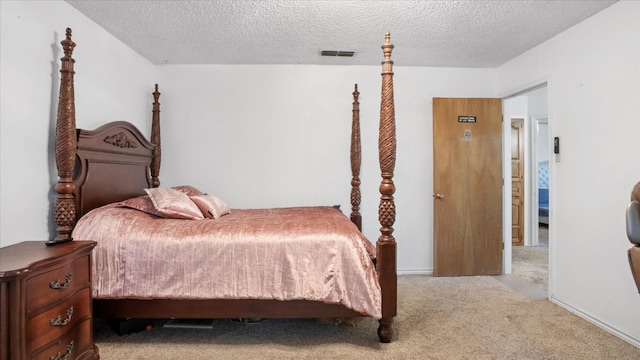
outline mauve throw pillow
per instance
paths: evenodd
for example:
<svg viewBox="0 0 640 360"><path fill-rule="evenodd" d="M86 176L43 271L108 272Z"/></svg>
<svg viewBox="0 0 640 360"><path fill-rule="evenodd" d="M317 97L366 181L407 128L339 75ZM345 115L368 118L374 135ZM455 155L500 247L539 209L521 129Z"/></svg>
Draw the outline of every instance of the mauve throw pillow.
<svg viewBox="0 0 640 360"><path fill-rule="evenodd" d="M145 189L157 211L166 217L178 219L204 219L204 216L198 207L189 197L185 192L170 188L152 188L150 189Z"/></svg>
<svg viewBox="0 0 640 360"><path fill-rule="evenodd" d="M201 211L204 216L208 218L217 219L222 216L230 213L230 209L224 201L213 195L200 195L198 196L191 196L191 200L196 204Z"/></svg>
<svg viewBox="0 0 640 360"><path fill-rule="evenodd" d="M134 209L150 214L161 217L165 217L161 213L157 211L151 199L148 195L145 195L125 200L117 204L118 206L123 207Z"/></svg>
<svg viewBox="0 0 640 360"><path fill-rule="evenodd" d="M204 195L204 192L200 191L200 190L193 186L187 185L183 185L179 186L174 186L170 188L173 189L178 190L185 193L189 196L193 196Z"/></svg>

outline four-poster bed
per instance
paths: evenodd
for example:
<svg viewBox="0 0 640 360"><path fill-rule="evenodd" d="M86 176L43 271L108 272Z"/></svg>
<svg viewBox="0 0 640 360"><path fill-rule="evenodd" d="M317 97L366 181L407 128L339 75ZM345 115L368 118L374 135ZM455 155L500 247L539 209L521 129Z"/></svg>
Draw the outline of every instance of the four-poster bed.
<svg viewBox="0 0 640 360"><path fill-rule="evenodd" d="M381 233L374 248L361 234L360 196L360 137L358 89L356 85L353 95L351 161L351 221L338 210L328 207L273 209L266 216L263 210L233 209L226 215L204 220L181 220L157 217L153 209L138 209L144 202L158 208L155 196L164 189L159 188L160 150L159 92L156 84L154 95L151 139L147 140L135 126L126 122L113 122L91 131L76 129L72 53L75 45L71 39L71 30L67 29L66 39L62 43L65 55L62 59L59 108L56 129L56 162L58 169L57 198L55 208L57 235L50 245L77 239L98 241L94 254L93 293L94 297L93 312L96 318L335 318L370 316L379 320L378 336L382 342L390 342L394 334L392 325L397 305L396 244L393 234L395 214L393 175L396 145L391 53L393 46L387 32L383 49L379 152L381 174L379 214ZM160 266L146 260L153 256L136 252L116 255L104 253L110 248L143 247L149 243L137 246L133 238L147 238L149 234L136 235L139 228L136 224L155 221L155 228L176 228L173 245L163 245L169 254L176 254L176 242L183 246L187 260L173 258ZM274 243L283 241L286 247L312 246L313 253L282 256L277 262L273 256L252 256L252 262L240 267L235 259L228 259L228 245L237 252L247 238L251 242L244 254L277 247L257 243L250 234L240 236L235 225L246 215L253 225L272 232L265 236ZM233 229L226 235L215 235L223 241L221 247L200 251L203 242L188 244L194 232L179 233L177 222ZM170 262L182 266L184 278L177 279L184 285L167 284L165 279L175 279L175 274L152 273L159 267L163 268ZM220 275L224 270L210 270L211 263L226 261L227 269L237 269L229 275L229 282L222 281ZM193 285L209 282L228 291L221 295L208 293L209 287ZM270 295L266 296L249 286L257 276ZM183 186L181 191L193 201L203 194ZM346 259L354 253L354 260L344 260L345 268L333 268L336 257ZM275 280L299 278L291 290ZM280 219L291 218L293 213L306 215L292 224ZM135 264L122 273L112 270L126 262ZM218 260L198 261L197 254L204 252ZM312 234L322 241L316 243L298 241ZM122 219L104 229L99 228L109 218ZM118 238L115 246L95 237ZM324 279L315 282L319 287L304 287L314 283L314 275ZM290 235L290 229L299 227L302 234ZM260 274L249 272L256 266L262 269ZM295 294L290 299L278 291ZM260 277L276 272L276 277ZM167 288L157 289L158 282ZM333 262L324 264L323 257ZM142 278L152 272L151 279ZM133 231L118 230L119 226Z"/></svg>

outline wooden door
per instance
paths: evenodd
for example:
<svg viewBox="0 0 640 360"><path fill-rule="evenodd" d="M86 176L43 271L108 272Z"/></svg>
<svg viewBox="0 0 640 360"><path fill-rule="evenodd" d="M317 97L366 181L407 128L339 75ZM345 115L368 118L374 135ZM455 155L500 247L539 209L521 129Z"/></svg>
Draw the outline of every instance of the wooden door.
<svg viewBox="0 0 640 360"><path fill-rule="evenodd" d="M476 275L502 274L502 254L503 250L502 231L502 112L500 99L489 99L433 98L434 169L434 276Z"/></svg>
<svg viewBox="0 0 640 360"><path fill-rule="evenodd" d="M525 207L524 200L524 119L511 119L511 170L512 192L512 246L524 246L524 211Z"/></svg>

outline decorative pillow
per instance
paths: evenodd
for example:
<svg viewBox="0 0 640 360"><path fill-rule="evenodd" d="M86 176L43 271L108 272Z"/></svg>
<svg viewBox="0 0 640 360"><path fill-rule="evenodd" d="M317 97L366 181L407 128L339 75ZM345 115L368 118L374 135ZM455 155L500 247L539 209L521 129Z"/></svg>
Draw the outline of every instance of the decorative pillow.
<svg viewBox="0 0 640 360"><path fill-rule="evenodd" d="M117 205L121 207L125 207L138 210L146 213L161 217L164 217L164 215L157 211L151 199L148 195L145 195L137 197L128 199L117 204Z"/></svg>
<svg viewBox="0 0 640 360"><path fill-rule="evenodd" d="M170 188L173 189L178 190L188 195L189 196L195 196L204 195L204 192L203 192L196 188L192 186L188 185L184 185L180 186L175 186Z"/></svg>
<svg viewBox="0 0 640 360"><path fill-rule="evenodd" d="M203 215L196 204L191 200L187 194L179 190L168 188L152 188L150 189L145 189L151 200L156 210L165 217L180 219L204 219Z"/></svg>
<svg viewBox="0 0 640 360"><path fill-rule="evenodd" d="M222 216L231 213L230 209L225 202L215 196L204 194L206 195L190 196L191 200L195 203L205 217L214 219L218 219Z"/></svg>

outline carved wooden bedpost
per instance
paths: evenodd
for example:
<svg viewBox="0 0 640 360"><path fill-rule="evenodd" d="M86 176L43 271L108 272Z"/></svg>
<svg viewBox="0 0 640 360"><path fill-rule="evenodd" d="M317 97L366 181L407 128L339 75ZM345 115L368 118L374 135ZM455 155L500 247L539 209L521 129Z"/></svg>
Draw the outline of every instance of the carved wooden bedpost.
<svg viewBox="0 0 640 360"><path fill-rule="evenodd" d="M353 103L352 118L351 149L351 161L352 179L351 183L352 187L351 194L351 203L352 207L351 220L358 228L360 230L362 230L362 217L359 211L361 202L361 195L360 186L361 182L359 177L361 165L361 143L360 130L359 107L359 95L358 86L356 83L353 95L354 99Z"/></svg>
<svg viewBox="0 0 640 360"><path fill-rule="evenodd" d="M397 304L396 242L392 234L396 213L393 195L395 191L395 186L392 179L395 165L396 153L395 116L393 86L393 62L391 58L391 53L394 46L390 41L390 33L386 32L385 42L382 46L384 57L382 64L382 86L379 135L379 159L382 179L380 187L381 198L378 213L381 226L381 235L378 239L377 246L378 270L382 292L382 318L379 322L378 334L381 342L390 342L393 336L392 322L396 314Z"/></svg>
<svg viewBox="0 0 640 360"><path fill-rule="evenodd" d="M74 65L75 61L71 56L76 45L71 39L71 28L66 28L66 40L61 41L65 55L61 60L61 76L56 127L55 157L58 174L58 179L55 189L57 193L55 208L55 219L57 226L57 234L53 240L48 241L46 245L52 245L72 240L71 234L76 218L75 202L73 193L75 189L73 181L73 175L76 153L76 133L74 87Z"/></svg>
<svg viewBox="0 0 640 360"><path fill-rule="evenodd" d="M161 148L160 125L160 108L159 97L161 94L158 90L158 84L155 84L155 90L153 93L154 98L152 114L151 142L155 145L152 153L153 157L151 164L151 168L152 186L156 188L160 186L159 174L161 161Z"/></svg>

